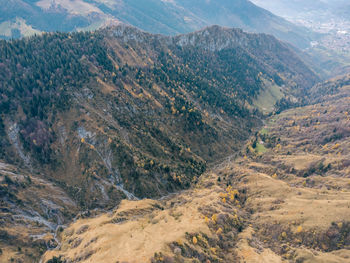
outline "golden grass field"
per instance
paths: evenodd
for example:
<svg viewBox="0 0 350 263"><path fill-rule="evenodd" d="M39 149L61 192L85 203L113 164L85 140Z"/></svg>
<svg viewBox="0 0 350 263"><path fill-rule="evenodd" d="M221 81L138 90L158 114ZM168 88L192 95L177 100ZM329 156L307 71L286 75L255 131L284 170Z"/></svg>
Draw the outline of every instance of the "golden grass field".
<svg viewBox="0 0 350 263"><path fill-rule="evenodd" d="M342 96L329 96L326 102L304 107L288 110L279 115L272 116L261 131L250 139L234 161L226 161L200 177L192 189L168 196L160 200L123 201L120 206L110 213L103 214L95 218L79 219L64 230L61 236L62 246L57 250L48 251L44 256L44 262L52 258L61 256L74 262L255 262L350 262L350 173L349 169L350 151L349 129L350 125L349 107L350 97L349 87L345 87L340 90ZM264 154L252 146L256 140L266 148Z"/></svg>

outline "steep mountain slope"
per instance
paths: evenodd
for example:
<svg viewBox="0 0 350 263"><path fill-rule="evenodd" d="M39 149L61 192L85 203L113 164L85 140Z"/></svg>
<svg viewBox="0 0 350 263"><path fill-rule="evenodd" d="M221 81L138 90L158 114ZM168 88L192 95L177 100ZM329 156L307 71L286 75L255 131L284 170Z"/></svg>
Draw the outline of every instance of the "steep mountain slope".
<svg viewBox="0 0 350 263"><path fill-rule="evenodd" d="M248 31L257 32L261 32L271 34L280 39L293 44L295 46L303 49L310 46L310 42L318 36L306 28L297 26L255 5L251 2L246 0L238 0L232 1L230 0L216 1L194 0L196 1L176 0L175 2L182 7L190 11L198 17L205 18L208 24L217 24L223 26L238 27Z"/></svg>
<svg viewBox="0 0 350 263"><path fill-rule="evenodd" d="M63 169L61 161L72 159L66 155L66 143L79 151L91 152L78 160L98 157L104 162L99 173L125 176L122 167L144 162L140 170L164 169L170 173L175 167L163 168L164 163L150 165L146 164L162 156L164 161L170 157L166 152L171 153L171 159L189 163L199 174L203 169L204 162L224 157L214 145L227 144L227 150L234 149L237 139L232 132L241 124L249 126L248 119L253 116L246 106L252 108L261 91L273 87L280 90L282 96L295 96L304 88L310 87L317 79L289 49L271 36L247 34L240 30L212 27L198 32L171 38L144 33L134 28L120 26L94 33L64 34L52 34L20 41L2 42L1 62L2 90L1 108L4 115L3 134L9 134L9 138L3 140L3 157L13 161L6 145L15 145L13 156L19 154L25 165L33 170L35 165L49 165L50 171ZM147 153L147 157L140 153L139 160L130 160L130 164L112 163L113 149L126 153L138 150ZM142 186L130 181L133 188L126 187L143 197ZM165 188L148 191L154 195L164 192ZM144 143L161 143L155 147ZM71 167L66 167L68 173L74 173ZM178 168L184 174L186 167ZM112 134L119 138L113 142ZM30 156L38 162L31 163ZM201 146L205 137L206 147ZM67 149L72 155L75 150ZM94 127L93 132L86 129ZM170 127L176 131L176 137ZM114 165L121 166L114 170ZM167 185L160 181L159 185ZM99 132L97 127L103 127ZM181 137L182 142L176 140ZM159 147L159 152L154 150Z"/></svg>
<svg viewBox="0 0 350 263"><path fill-rule="evenodd" d="M86 2L78 0L70 1L40 1L18 0L0 0L0 34L2 38L8 39L31 35L35 33L55 31L71 31L90 26L94 27L95 24L97 28L110 20L101 10Z"/></svg>
<svg viewBox="0 0 350 263"><path fill-rule="evenodd" d="M24 240L20 246L31 248L34 243L29 240L33 233L16 233L7 228L11 225L11 214L15 215L14 202L28 199L20 194L28 176L33 181L47 186L32 198L40 203L44 200L58 206L49 218L44 218L52 227L50 231L65 223L80 211L97 208L106 209L114 207L124 198L133 199L147 197L159 197L177 190L188 188L206 169L207 165L226 157L240 148L242 143L260 123L260 111L273 111L275 103L280 99L297 101L302 90L312 86L318 79L285 44L268 35L249 34L237 29L226 29L215 26L194 33L172 37L148 34L131 27L120 26L89 33L53 33L21 40L0 42L0 144L0 160L15 171L2 173L1 181L3 185L4 211L9 214L1 226L3 233L0 242L11 246L12 255L20 257L30 257L25 253L14 252L15 243L9 244L9 240ZM25 203L27 209L21 214L40 225L48 209L47 205L36 206ZM269 109L261 109L261 98L270 101ZM16 222L18 229L27 224L25 220ZM45 197L49 191L58 193L51 198ZM47 230L44 225L38 231Z"/></svg>
<svg viewBox="0 0 350 263"><path fill-rule="evenodd" d="M17 37L40 31L74 31L80 29L92 29L120 21L153 33L170 34L188 33L206 26L215 24L223 26L238 27L255 32L269 33L300 48L305 48L309 46L312 39L316 36L311 31L293 24L257 6L246 0L215 0L207 1L203 0L189 1L178 0L174 1L144 0L124 0L116 1L94 0L75 0L71 1L63 0L36 0L32 1L20 0L0 0L0 35L6 38Z"/></svg>
<svg viewBox="0 0 350 263"><path fill-rule="evenodd" d="M12 258L20 258L27 262L37 262L43 252L50 248L57 247L56 231L61 229L57 226L69 223L79 210L77 205L61 188L42 178L23 169L0 162L0 216L1 220L0 231L0 239L1 249L0 262L10 262Z"/></svg>
<svg viewBox="0 0 350 263"><path fill-rule="evenodd" d="M304 18L310 19L311 22L329 22L329 18L336 19L342 18L349 21L349 16L345 15L349 7L348 1L344 0L331 0L329 1L321 0L270 0L266 1L262 0L253 0L252 2L274 13L283 17L286 17L292 21L299 19Z"/></svg>
<svg viewBox="0 0 350 263"><path fill-rule="evenodd" d="M288 110L278 115L274 115L267 121L266 126L250 139L235 160L224 162L207 173L202 175L192 189L157 200L123 201L113 212L93 218L77 220L61 233L62 246L56 250L48 251L43 258L43 262L51 262L52 258L60 262L128 262L312 262L350 262L350 224L349 220L350 198L350 130L349 105L350 95L349 76L317 85L314 89L328 90L321 103L317 103L317 96L311 96L311 100L316 99L315 104Z"/></svg>
<svg viewBox="0 0 350 263"><path fill-rule="evenodd" d="M350 38L350 22L349 17L350 6L349 1L341 0L328 1L322 0L267 0L253 0L254 3L288 20L295 24L306 27L313 31L323 34L318 39L314 39L311 47L307 49L307 55L312 61L313 67L317 69L320 75L327 78L349 73L350 63L350 48L349 44Z"/></svg>

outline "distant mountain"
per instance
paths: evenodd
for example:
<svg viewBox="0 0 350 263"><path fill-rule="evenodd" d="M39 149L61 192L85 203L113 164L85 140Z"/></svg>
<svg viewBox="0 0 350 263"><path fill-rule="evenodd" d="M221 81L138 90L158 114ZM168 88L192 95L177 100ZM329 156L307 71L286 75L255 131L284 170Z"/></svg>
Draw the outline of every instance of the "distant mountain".
<svg viewBox="0 0 350 263"><path fill-rule="evenodd" d="M279 15L285 17L295 17L301 14L313 12L319 13L320 10L325 10L328 8L328 4L324 1L320 0L252 0L253 3Z"/></svg>
<svg viewBox="0 0 350 263"><path fill-rule="evenodd" d="M8 38L24 36L43 31L70 31L95 29L107 24L121 22L132 25L149 32L171 35L190 32L214 24L231 27L238 27L251 32L260 32L272 34L282 40L287 41L300 48L305 48L309 46L311 41L315 36L310 30L295 25L261 8L246 0L196 0L192 1L178 0L125 0L113 1L91 0L9 0L0 0L0 37Z"/></svg>
<svg viewBox="0 0 350 263"><path fill-rule="evenodd" d="M307 19L312 22L319 22L326 23L333 19L337 20L342 19L349 21L350 18L349 15L350 6L349 1L345 0L252 0L253 3L272 12L277 15L287 18L291 21L297 21L301 19Z"/></svg>
<svg viewBox="0 0 350 263"><path fill-rule="evenodd" d="M2 38L8 39L13 37L17 38L21 36L26 36L41 32L64 31L73 31L90 26L95 28L101 26L104 22L108 20L106 16L102 11L90 4L81 0L75 0L71 1L65 0L43 0L39 1L35 0L0 0L0 34Z"/></svg>
<svg viewBox="0 0 350 263"><path fill-rule="evenodd" d="M306 50L307 54L305 54L306 60L311 60L312 67L323 77L332 77L349 73L350 63L350 5L349 1L343 0L252 0L254 3L275 13L298 25L304 26L315 32L322 34L312 42L312 46Z"/></svg>
<svg viewBox="0 0 350 263"><path fill-rule="evenodd" d="M43 233L54 233L57 227L76 215L77 211L112 208L125 198L159 197L190 186L207 167L235 152L261 122L261 112L272 112L277 101L290 99L295 102L300 99L304 89L310 88L318 79L295 54L288 46L270 35L245 33L238 29L227 29L216 26L192 33L173 37L149 34L132 27L121 25L93 32L67 33L47 33L40 36L11 41L0 41L0 184L1 210L0 241L1 247L11 251L13 257L30 260L48 247L55 247L55 236L46 237ZM18 246L29 250L25 253L17 253ZM26 229L27 224L34 226Z"/></svg>
<svg viewBox="0 0 350 263"><path fill-rule="evenodd" d="M231 27L238 27L248 31L257 32L261 32L271 34L282 40L289 42L300 48L304 48L309 47L313 38L317 37L313 32L305 28L297 26L255 5L251 2L246 0L229 0L215 1L196 0L192 1L180 0L176 0L176 3L188 10L199 17L203 17L206 19L208 24L216 24Z"/></svg>

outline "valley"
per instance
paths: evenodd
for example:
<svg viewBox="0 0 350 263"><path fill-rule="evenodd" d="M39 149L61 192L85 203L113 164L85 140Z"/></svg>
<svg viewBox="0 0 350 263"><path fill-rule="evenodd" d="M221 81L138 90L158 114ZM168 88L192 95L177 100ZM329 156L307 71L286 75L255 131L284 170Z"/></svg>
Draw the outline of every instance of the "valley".
<svg viewBox="0 0 350 263"><path fill-rule="evenodd" d="M314 56L314 61L317 65L317 58L321 59L323 67L326 71L327 76L336 76L348 72L350 53L349 45L350 41L350 23L349 16L350 6L348 1L338 0L327 1L311 0L306 0L302 1L296 0L271 0L267 1L257 0L252 0L253 3L274 13L297 25L307 28L312 31L319 33L319 37L314 39L308 49L308 53ZM329 58L338 64L337 66L330 64ZM336 74L330 73L336 69ZM346 69L342 70L345 65Z"/></svg>
<svg viewBox="0 0 350 263"><path fill-rule="evenodd" d="M191 188L202 174L215 163L219 163L230 154L240 150L244 141L261 126L263 115L305 103L305 99L301 95L317 83L320 78L302 62L289 46L269 35L248 33L241 30L212 26L195 32L174 37L150 34L129 26L121 25L92 32L68 33L49 33L19 40L0 41L0 96L1 223L0 227L1 259L35 263L46 250L61 247L59 236L70 223L85 218L90 218L115 208L129 200L150 198L154 200Z"/></svg>
<svg viewBox="0 0 350 263"><path fill-rule="evenodd" d="M156 200L124 201L112 211L94 218L77 220L59 235L63 245L57 250L48 251L43 258L43 262L217 262L350 262L350 223L348 218L350 206L349 151L350 122L349 113L350 87L350 76L345 76L315 86L311 91L309 105L290 109L270 117L260 131L250 138L239 152L234 160L228 160L214 167L200 177L191 189ZM323 96L317 96L322 92Z"/></svg>
<svg viewBox="0 0 350 263"><path fill-rule="evenodd" d="M57 0L53 1L0 0L0 37L8 40L0 40L0 262L34 263L113 262L189 263L198 262L350 262L350 107L350 75L344 73L349 71L347 33L335 32L343 39L335 42L333 32L315 32L303 26L297 26L245 0L215 2L202 0L144 1ZM238 26L243 29L225 27Z"/></svg>

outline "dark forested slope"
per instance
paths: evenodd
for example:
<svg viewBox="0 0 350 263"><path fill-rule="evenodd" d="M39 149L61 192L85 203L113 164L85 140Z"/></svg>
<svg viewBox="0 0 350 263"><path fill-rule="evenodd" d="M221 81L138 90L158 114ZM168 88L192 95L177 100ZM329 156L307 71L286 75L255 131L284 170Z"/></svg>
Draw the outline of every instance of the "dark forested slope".
<svg viewBox="0 0 350 263"><path fill-rule="evenodd" d="M29 239L42 239L41 231L53 231L57 225L64 223L79 210L114 207L124 198L158 197L177 190L187 188L210 164L235 152L260 122L261 113L255 103L272 90L279 92L274 102L281 98L298 101L300 91L313 85L318 79L288 47L271 36L245 33L237 29L226 29L215 26L194 33L172 37L148 34L131 27L120 26L89 33L52 33L26 39L0 42L0 159L2 210L4 220L1 227L1 243L9 245L37 246ZM35 223L35 235L27 233L23 225ZM42 249L55 243L50 238L50 245L39 243Z"/></svg>
<svg viewBox="0 0 350 263"><path fill-rule="evenodd" d="M237 141L243 140L255 123L252 104L268 83L279 86L285 96L297 95L299 90L313 85L317 78L286 46L270 36L244 33L240 30L212 27L192 34L169 37L148 34L129 27L121 26L91 33L80 33L70 34L58 33L9 42L1 42L0 62L1 92L0 104L2 115L2 135L11 132L12 136L2 136L2 158L10 162L21 161L29 167L50 173L53 179L58 180L56 173L68 178L63 180L68 184L76 184L81 179L87 183L96 177L123 182L126 188L139 196L153 196L188 185L193 175L202 173L206 162L218 159L237 148ZM71 180L71 172L77 179Z"/></svg>

